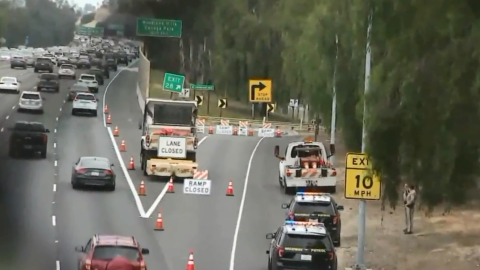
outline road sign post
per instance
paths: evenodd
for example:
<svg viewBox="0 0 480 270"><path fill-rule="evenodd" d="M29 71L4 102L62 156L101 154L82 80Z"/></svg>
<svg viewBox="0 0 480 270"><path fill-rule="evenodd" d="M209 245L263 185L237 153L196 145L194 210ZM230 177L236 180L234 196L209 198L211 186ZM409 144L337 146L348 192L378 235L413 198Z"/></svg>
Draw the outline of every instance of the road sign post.
<svg viewBox="0 0 480 270"><path fill-rule="evenodd" d="M226 109L228 105L227 100L228 99L224 98L222 99L218 99L218 100L217 104L220 109L219 117L223 117L222 116L223 109Z"/></svg>
<svg viewBox="0 0 480 270"><path fill-rule="evenodd" d="M274 112L275 108L276 108L276 104L274 103L268 103L266 107L266 121L268 121L269 114L273 112Z"/></svg>
<svg viewBox="0 0 480 270"><path fill-rule="evenodd" d="M184 75L175 74L171 73L165 73L164 77L163 86L163 90L165 91L169 91L174 93L178 93L178 94L182 92L185 79Z"/></svg>
<svg viewBox="0 0 480 270"><path fill-rule="evenodd" d="M182 21L180 20L156 19L152 18L137 18L136 31L137 36L154 37L166 37L181 38L182 34Z"/></svg>
<svg viewBox="0 0 480 270"><path fill-rule="evenodd" d="M207 94L207 115L209 114L210 102L210 91L216 90L214 85L206 84L192 84L191 83L190 88L194 90L194 94L197 91L208 91Z"/></svg>

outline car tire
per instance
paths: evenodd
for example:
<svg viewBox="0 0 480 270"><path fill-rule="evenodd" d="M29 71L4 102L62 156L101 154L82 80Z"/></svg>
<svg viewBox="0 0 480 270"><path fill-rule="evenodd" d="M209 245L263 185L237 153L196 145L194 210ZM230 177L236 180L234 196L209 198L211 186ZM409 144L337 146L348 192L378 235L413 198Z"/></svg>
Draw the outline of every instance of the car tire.
<svg viewBox="0 0 480 270"><path fill-rule="evenodd" d="M11 69L14 69L15 67L11 65Z"/></svg>
<svg viewBox="0 0 480 270"><path fill-rule="evenodd" d="M38 69L34 68L34 73L38 73Z"/></svg>
<svg viewBox="0 0 480 270"><path fill-rule="evenodd" d="M72 189L76 190L79 189L79 185L72 177L71 183Z"/></svg>
<svg viewBox="0 0 480 270"><path fill-rule="evenodd" d="M27 67L26 64L23 68L24 70L28 68Z"/></svg>
<svg viewBox="0 0 480 270"><path fill-rule="evenodd" d="M9 149L9 157L13 158L17 158L18 156L15 148L10 146Z"/></svg>
<svg viewBox="0 0 480 270"><path fill-rule="evenodd" d="M114 184L112 185L107 186L107 190L111 192L115 191L116 187L116 185Z"/></svg>
<svg viewBox="0 0 480 270"><path fill-rule="evenodd" d="M44 114L44 110L42 108L40 111L39 109L39 114Z"/></svg>
<svg viewBox="0 0 480 270"><path fill-rule="evenodd" d="M60 88L58 86L55 90L56 93L57 91L57 94L60 90Z"/></svg>
<svg viewBox="0 0 480 270"><path fill-rule="evenodd" d="M46 159L47 157L47 149L45 149L41 151L41 157L42 159Z"/></svg>
<svg viewBox="0 0 480 270"><path fill-rule="evenodd" d="M74 116L76 115L76 111L73 109L72 108L71 115Z"/></svg>
<svg viewBox="0 0 480 270"><path fill-rule="evenodd" d="M95 111L92 113L93 117L97 117L97 111Z"/></svg>
<svg viewBox="0 0 480 270"><path fill-rule="evenodd" d="M49 73L53 73L53 69L51 69L50 68Z"/></svg>

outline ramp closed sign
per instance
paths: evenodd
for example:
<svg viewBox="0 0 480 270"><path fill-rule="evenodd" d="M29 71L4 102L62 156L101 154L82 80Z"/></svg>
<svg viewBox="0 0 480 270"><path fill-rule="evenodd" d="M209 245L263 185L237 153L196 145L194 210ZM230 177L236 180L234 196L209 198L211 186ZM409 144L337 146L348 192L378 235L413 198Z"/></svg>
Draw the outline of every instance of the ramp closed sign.
<svg viewBox="0 0 480 270"><path fill-rule="evenodd" d="M159 157L172 158L185 159L186 157L186 138L184 137L171 137L159 136L158 151L157 156Z"/></svg>
<svg viewBox="0 0 480 270"><path fill-rule="evenodd" d="M185 179L184 181L183 192L184 194L205 195L210 195L211 191L211 180L207 180L189 179Z"/></svg>

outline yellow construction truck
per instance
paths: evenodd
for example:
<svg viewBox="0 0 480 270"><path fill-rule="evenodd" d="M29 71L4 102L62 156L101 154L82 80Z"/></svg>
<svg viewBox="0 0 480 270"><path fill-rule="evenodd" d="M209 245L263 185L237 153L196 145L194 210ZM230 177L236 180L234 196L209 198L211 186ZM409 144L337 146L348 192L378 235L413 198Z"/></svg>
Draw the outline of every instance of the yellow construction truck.
<svg viewBox="0 0 480 270"><path fill-rule="evenodd" d="M143 130L141 141L140 164L145 176L152 175L167 180L171 177L176 178L192 178L194 173L198 167L196 160L196 152L198 141L196 131L197 105L196 101L174 100L146 98L146 101L143 118L138 126Z"/></svg>

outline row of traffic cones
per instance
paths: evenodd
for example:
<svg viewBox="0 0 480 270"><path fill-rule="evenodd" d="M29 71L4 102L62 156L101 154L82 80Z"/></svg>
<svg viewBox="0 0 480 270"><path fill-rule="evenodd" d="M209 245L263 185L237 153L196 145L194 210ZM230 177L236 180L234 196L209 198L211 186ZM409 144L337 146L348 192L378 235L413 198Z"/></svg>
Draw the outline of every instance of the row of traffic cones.
<svg viewBox="0 0 480 270"><path fill-rule="evenodd" d="M108 105L105 105L104 110L104 114L108 114L107 118L106 119L106 124L112 124L112 119L110 114L109 113ZM131 157L127 167L128 170L135 170L135 165L133 157ZM119 150L122 152L127 152L125 140L121 140L120 147L119 145ZM120 133L118 126L114 126L116 127L113 130L113 136L115 137L119 137Z"/></svg>
<svg viewBox="0 0 480 270"><path fill-rule="evenodd" d="M146 196L146 188L144 180L143 182L142 180L139 186L137 194L140 196ZM232 181L229 181L226 191L226 196L234 196L234 192L233 183ZM169 182L167 184L167 189L166 193L175 193L174 183L173 182L173 178L170 178Z"/></svg>

